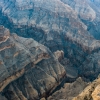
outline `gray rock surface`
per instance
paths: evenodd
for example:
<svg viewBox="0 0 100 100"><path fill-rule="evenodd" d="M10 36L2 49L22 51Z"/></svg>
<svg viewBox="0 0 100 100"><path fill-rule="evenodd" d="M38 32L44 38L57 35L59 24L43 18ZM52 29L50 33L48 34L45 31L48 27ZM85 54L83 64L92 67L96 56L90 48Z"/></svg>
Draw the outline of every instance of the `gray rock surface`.
<svg viewBox="0 0 100 100"><path fill-rule="evenodd" d="M100 34L99 36L100 31L99 27L100 27L99 23L100 21L100 16L99 18L100 14L100 1L98 0L82 0L84 1L78 0L60 0L66 4L68 4L71 8L72 6L72 8L76 13L77 11L77 13L79 17L82 21L87 27L87 29L90 33L92 35L97 39L100 40Z"/></svg>
<svg viewBox="0 0 100 100"><path fill-rule="evenodd" d="M43 43L47 41L48 42L54 40L54 35L50 33L57 33L57 36L59 36L59 34L63 33L65 37L74 42L76 42L84 48L89 47L89 50L94 50L92 49L97 48L99 44L98 45L98 42L96 47L93 45L96 41L90 36L89 37L87 30L86 32L87 27L81 22L77 15L71 7L66 4L65 4L59 0L51 0L53 1L45 0L41 0L43 1L37 0L30 1L24 0L25 1L21 0L22 1L16 0L15 2L11 0L7 1L3 1L1 0L0 4L1 10L2 8L2 13L8 17L13 24L20 28L23 28L23 26L28 25L28 27L35 27L43 30L44 32L44 34L41 41L40 39L40 42L44 42ZM61 39L60 39L56 41L59 42L60 42ZM23 37L25 33L23 33L22 35ZM84 35L84 36L82 35L83 33ZM91 39L91 37L92 38L92 42ZM13 11L12 9L13 6ZM46 41L43 40L45 39ZM34 32L33 34L35 34ZM32 6L33 5L35 6ZM44 5L46 6L43 6Z"/></svg>
<svg viewBox="0 0 100 100"><path fill-rule="evenodd" d="M100 1L98 0L82 0L84 1L78 0L61 0L64 4L68 4L78 15L80 19L87 27L87 29L91 35L93 35L96 39L100 40L100 33L99 35L100 32L100 28L99 30L100 24L99 25L100 20L100 16L99 18L100 14Z"/></svg>
<svg viewBox="0 0 100 100"><path fill-rule="evenodd" d="M88 84L89 83L85 82L80 78L78 78L75 82L71 83L65 83L63 87L59 90L57 91L49 97L48 96L48 100L59 100L57 99L62 100L64 100L62 99L67 100L71 100L84 90L84 89Z"/></svg>
<svg viewBox="0 0 100 100"><path fill-rule="evenodd" d="M21 100L35 99L39 97L46 97L61 81L67 72L67 77L74 78L79 76L84 77L90 80L92 80L96 78L100 72L99 54L100 48L100 34L99 36L100 30L100 12L99 8L100 2L99 0L82 0L84 1L78 0L0 0L0 24L5 26L10 29L12 34L10 34L9 30L0 25L0 85L0 91L2 92L0 96L4 96L9 100L18 100L23 99ZM21 36L18 36L12 32L14 32ZM52 52L55 52L55 56L54 56Z"/></svg>
<svg viewBox="0 0 100 100"><path fill-rule="evenodd" d="M90 20L92 21L95 20L96 16L96 13L93 9L88 3L89 2L86 2L90 0L82 0L84 1L78 0L60 0L63 2L66 4L67 4L73 8L76 13L77 11L77 13L80 17L81 19Z"/></svg>
<svg viewBox="0 0 100 100"><path fill-rule="evenodd" d="M26 100L31 99L33 100L40 97L45 96L46 96L46 94L55 88L60 82L60 80L64 77L66 73L64 68L58 61L55 57L50 51L49 49L32 39L29 39L17 36L16 34L10 34L9 30L5 28L2 26L0 26L0 77L0 90L8 100Z"/></svg>
<svg viewBox="0 0 100 100"><path fill-rule="evenodd" d="M68 58L74 67L78 69L80 72L80 69L79 68L86 59L87 55L88 55L93 52L99 50L100 46L100 41L95 39L93 36L91 36L87 30L87 26L79 19L82 19L78 17L80 15L81 17L85 9L84 7L87 3L86 8L88 12L85 12L85 16L89 14L89 18L83 16L85 18L81 18L83 19L92 23L94 22L97 17L95 14L94 10L87 1L83 1L86 3L82 5L82 10L80 10L80 13L78 9L80 9L80 0L77 0L73 1L73 4L74 4L75 1L76 7L78 4L78 6L75 13L75 9L72 7L75 5L71 5L68 3L72 1L66 0L66 3L63 2L65 1L57 0L51 0L53 1L47 0L22 0L15 0L17 1L11 0L0 0L1 16L2 14L0 22L5 26L7 26L12 32L16 32L17 34L22 36L25 37L30 37L43 44L49 48L50 50L54 52L58 50L63 50L66 58ZM90 15L93 11L93 16L91 16ZM89 20L90 16L91 18L93 20ZM13 11L12 9L13 7Z"/></svg>
<svg viewBox="0 0 100 100"><path fill-rule="evenodd" d="M78 76L78 69L74 67L76 66L73 66L69 59L68 59L64 57L64 53L61 49L61 51L58 50L55 52L54 53L55 56L58 60L64 67L65 68L67 77L72 78L77 78Z"/></svg>

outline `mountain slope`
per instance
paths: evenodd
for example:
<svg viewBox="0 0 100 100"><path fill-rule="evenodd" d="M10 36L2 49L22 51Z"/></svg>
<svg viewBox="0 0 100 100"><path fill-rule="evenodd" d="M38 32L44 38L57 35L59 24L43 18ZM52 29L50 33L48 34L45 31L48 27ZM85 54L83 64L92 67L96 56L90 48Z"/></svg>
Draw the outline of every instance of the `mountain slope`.
<svg viewBox="0 0 100 100"><path fill-rule="evenodd" d="M64 84L64 86L59 90L54 93L49 97L48 98L47 100L56 100L60 99L69 100L100 100L100 94L99 96L100 92L100 78L97 79L92 82L85 82L80 78L78 78L75 82L71 83L68 83Z"/></svg>
<svg viewBox="0 0 100 100"><path fill-rule="evenodd" d="M100 21L99 12L99 4L100 4L98 0L82 0L84 1L78 0L0 0L0 24L8 28L0 27L0 69L1 67L0 73L1 77L0 78L0 84L1 98L3 95L9 100L14 100L16 97L16 100L20 100L20 98L23 100L36 99L36 98L40 99L42 97L47 97L55 88L58 84L63 83L67 80L68 83L72 78L72 83L77 77L81 77L89 81L93 81L97 77L100 72L100 44L99 25ZM84 84L84 81L80 80L79 81ZM63 79L66 74L67 78ZM69 84L68 86L74 86ZM11 31L10 35L9 29ZM79 94L75 95L76 96Z"/></svg>
<svg viewBox="0 0 100 100"><path fill-rule="evenodd" d="M100 9L99 11L100 7L100 1L98 0L83 0L83 2L80 0L60 0L66 4L68 4L78 15L81 20L87 27L87 29L90 33L92 35L97 39L100 40L100 36L99 32L100 34L100 28L99 30L100 24L99 26L100 19L99 15L100 17Z"/></svg>
<svg viewBox="0 0 100 100"><path fill-rule="evenodd" d="M69 59L73 65L73 67L77 67L76 68L80 67L85 60L87 56L90 53L98 50L100 46L99 40L97 40L91 36L87 30L87 26L82 22L78 16L77 12L75 12L73 8L69 5L59 0L51 0L53 1L45 0L41 0L43 1L37 0L18 0L14 1L10 0L1 0L0 2L1 14L1 18L0 23L7 27L12 31L10 32L16 32L18 35L29 38L30 37L43 44L49 48L52 52L54 52L58 50L63 50L65 54L65 57ZM88 4L87 7L89 10L90 15L91 13L91 11L95 13L93 10ZM76 2L79 6L80 3L76 0ZM95 14L94 15L92 19L93 21L95 17ZM67 1L69 0L65 0ZM12 9L13 7L13 11Z"/></svg>
<svg viewBox="0 0 100 100"><path fill-rule="evenodd" d="M5 28L2 26L0 26L0 76L1 74L0 81L0 92L4 94L5 97L9 100L15 100L14 97L17 100L19 100L20 97L18 96L21 96L21 98L25 98L26 99L25 100L30 99L38 98L42 96L46 96L47 92L49 92L58 85L60 81L65 75L66 74L65 71L64 67L59 63L55 57L50 51L49 49L32 39L29 39L17 36L16 34L10 34L9 30ZM24 99L20 99L23 100L24 100Z"/></svg>

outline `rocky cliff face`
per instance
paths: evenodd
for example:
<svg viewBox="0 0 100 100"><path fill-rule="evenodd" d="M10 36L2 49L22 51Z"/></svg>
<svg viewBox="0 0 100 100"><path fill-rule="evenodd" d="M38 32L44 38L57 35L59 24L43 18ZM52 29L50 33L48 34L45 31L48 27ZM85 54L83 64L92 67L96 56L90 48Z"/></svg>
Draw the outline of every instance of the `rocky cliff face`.
<svg viewBox="0 0 100 100"><path fill-rule="evenodd" d="M85 82L80 78L78 78L75 82L71 83L65 83L63 87L60 87L62 88L54 93L49 97L48 98L47 100L57 100L60 99L58 100L62 99L67 100L71 100L84 90L84 89L88 84L89 83ZM79 99L75 99L78 100L79 100ZM80 99L80 100L81 100L82 99Z"/></svg>
<svg viewBox="0 0 100 100"><path fill-rule="evenodd" d="M75 69L80 70L79 66L80 67L86 59L87 55L95 51L98 51L100 46L100 41L95 39L93 36L91 36L87 29L89 28L87 24L83 21L83 22L80 20L90 21L91 23L97 18L95 10L93 9L92 8L88 2L84 0L83 6L81 7L80 8L81 2L80 0L68 1L70 0L51 0L53 1L47 0L41 0L43 1L37 0L15 0L17 1L11 0L1 0L0 2L1 14L1 18L0 23L7 27L12 31L10 32L16 32L18 35L29 38L30 37L41 43L46 46L53 52L57 51L58 50L63 50L66 58L68 58ZM12 9L13 7L13 11Z"/></svg>
<svg viewBox="0 0 100 100"><path fill-rule="evenodd" d="M84 25L87 25L87 29L90 33L92 35L97 39L100 40L100 34L99 36L100 31L99 27L100 27L99 23L100 21L100 16L99 18L100 14L100 9L99 11L100 7L100 1L98 0L82 0L84 1L78 0L60 0L66 4L68 4L71 8L72 6L72 8L76 13L77 11L77 13L79 17L82 21L82 22L86 24Z"/></svg>
<svg viewBox="0 0 100 100"><path fill-rule="evenodd" d="M96 12L95 12L93 8L92 10L92 8L88 3L89 0L82 0L84 1L78 0L60 0L63 2L66 4L67 4L75 10L81 19L88 20L89 20L93 21L96 17Z"/></svg>
<svg viewBox="0 0 100 100"><path fill-rule="evenodd" d="M100 40L99 31L100 33L99 24L100 20L99 7L99 3L100 4L99 0L82 0L84 1L78 0L0 0L0 24L10 29L11 33L10 34L9 30L1 26L0 29L0 69L1 67L0 76L1 74L0 81L0 92L1 90L0 98L5 99L5 96L9 100L29 100L40 99L40 97L45 97L54 90L54 89L62 80L66 73L67 77L74 79L80 76L80 77L85 78L92 81L97 77L100 72L99 54L100 52ZM84 80L83 82L80 78L79 81L84 85ZM72 91L69 95L69 98L73 95ZM79 91L83 91L81 90L86 87L83 86ZM76 93L75 97L77 95L80 93ZM69 84L67 88L70 87ZM71 86L73 89L73 84Z"/></svg>
<svg viewBox="0 0 100 100"><path fill-rule="evenodd" d="M40 97L45 96L46 96L46 93L48 93L52 90L58 85L60 81L65 75L65 71L64 67L60 64L53 54L51 53L49 49L35 41L36 40L24 38L20 37L15 34L10 34L9 30L5 28L2 26L0 26L0 89L1 95L3 95L9 100L33 100ZM0 99L1 100L1 97Z"/></svg>
<svg viewBox="0 0 100 100"><path fill-rule="evenodd" d="M99 96L100 92L99 89L100 91L100 78L99 78L97 79L88 85L79 95L73 98L73 100L99 100L100 98L100 94Z"/></svg>
<svg viewBox="0 0 100 100"><path fill-rule="evenodd" d="M72 83L68 83L64 84L64 86L59 90L54 93L49 97L48 98L47 100L56 100L60 99L69 100L100 100L100 94L99 96L100 92L100 78L97 79L92 82L84 82L83 79L79 78L74 82Z"/></svg>

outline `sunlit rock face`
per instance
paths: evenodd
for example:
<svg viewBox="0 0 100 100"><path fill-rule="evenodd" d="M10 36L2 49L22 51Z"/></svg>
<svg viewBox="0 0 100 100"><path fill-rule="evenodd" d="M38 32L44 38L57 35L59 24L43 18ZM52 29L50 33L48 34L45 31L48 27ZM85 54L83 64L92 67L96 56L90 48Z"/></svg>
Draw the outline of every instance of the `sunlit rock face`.
<svg viewBox="0 0 100 100"><path fill-rule="evenodd" d="M69 100L100 100L100 94L99 96L100 92L100 76L99 78L95 80L92 82L84 82L83 79L80 78L76 79L76 81L72 83L68 83L64 84L64 86L59 90L54 93L50 96L49 96L47 100L56 100L60 99Z"/></svg>
<svg viewBox="0 0 100 100"><path fill-rule="evenodd" d="M60 82L63 77L64 77L66 73L64 68L58 61L55 57L50 51L49 49L35 41L36 40L20 37L15 34L10 34L9 30L5 28L2 26L0 26L0 92L2 92L5 97L9 100L26 100L31 99L33 100L43 96L46 96L46 94L53 90Z"/></svg>
<svg viewBox="0 0 100 100"><path fill-rule="evenodd" d="M75 80L77 81L70 83L65 83L63 87L59 90L54 93L50 96L49 96L47 100L55 100L62 99L69 100L73 100L73 98L77 96L77 95L83 91L88 84L89 83L85 82L80 78L79 78L77 79ZM78 100L79 100L79 99L75 99ZM82 99L80 99L80 100L81 100ZM85 100L85 99L84 98L84 100Z"/></svg>
<svg viewBox="0 0 100 100"><path fill-rule="evenodd" d="M100 91L100 77L91 83L89 83L87 87L80 93L78 93L80 94L72 99L73 100L92 100L90 99L95 100L99 100L100 98L99 93L100 93L99 89Z"/></svg>

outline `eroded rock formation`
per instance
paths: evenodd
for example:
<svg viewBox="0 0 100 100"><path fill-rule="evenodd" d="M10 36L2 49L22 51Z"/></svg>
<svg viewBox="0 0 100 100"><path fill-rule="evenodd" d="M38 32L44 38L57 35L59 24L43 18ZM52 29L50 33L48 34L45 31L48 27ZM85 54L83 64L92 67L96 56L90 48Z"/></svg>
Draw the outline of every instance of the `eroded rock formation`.
<svg viewBox="0 0 100 100"><path fill-rule="evenodd" d="M100 82L100 78L98 79L97 79L88 85L78 96L72 99L73 100L99 100L100 98L100 94L99 96L100 90L99 92L100 87L99 86Z"/></svg>
<svg viewBox="0 0 100 100"><path fill-rule="evenodd" d="M80 78L78 78L75 82L71 83L65 83L63 87L59 90L57 91L49 97L48 96L48 100L59 100L57 99L61 100L60 99L68 100L72 100L73 98L74 97L78 95L78 94L82 92L87 85L87 82L85 82Z"/></svg>
<svg viewBox="0 0 100 100"><path fill-rule="evenodd" d="M64 84L64 86L59 90L54 93L49 97L48 96L48 100L56 100L60 99L69 100L100 100L100 76L99 78L95 80L92 82L85 82L80 78L78 78L75 82L71 83L68 83Z"/></svg>
<svg viewBox="0 0 100 100"><path fill-rule="evenodd" d="M64 68L58 61L55 57L50 51L49 49L35 41L36 40L24 38L20 37L15 34L10 34L9 30L5 28L2 26L0 26L0 92L9 100L26 100L33 99L31 100L37 99L40 97L45 96L51 91L59 84L61 79L65 76L66 73Z"/></svg>
<svg viewBox="0 0 100 100"><path fill-rule="evenodd" d="M97 94L99 86L93 90L90 97L90 93L87 94L83 93L85 91L84 89L87 85L88 81L84 82L82 79L85 79L89 81L93 81L97 77L100 72L100 34L99 36L100 28L100 12L99 8L100 2L99 0L82 0L84 1L78 0L0 0L0 24L10 29L11 33L7 29L0 25L0 83L0 98L6 100L6 99L11 100L34 100L39 99L42 97L47 97L55 88L60 82L64 83L63 82L64 77L66 74L67 78L74 79L78 77L82 77L83 78L78 78L75 82L71 83L66 83L63 89L59 90L52 95L53 96L48 98L51 99L58 100L58 97L67 98L68 95L69 100L72 100L73 96L77 98L74 99L78 99L77 96L79 97L84 94L81 99L99 98ZM66 89L72 87L68 90ZM65 96L66 92L68 94ZM79 85L82 84L82 86ZM46 98L41 98L44 99ZM87 93L87 89L86 92Z"/></svg>

